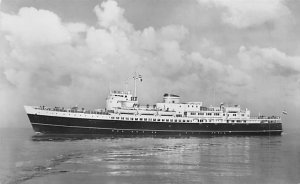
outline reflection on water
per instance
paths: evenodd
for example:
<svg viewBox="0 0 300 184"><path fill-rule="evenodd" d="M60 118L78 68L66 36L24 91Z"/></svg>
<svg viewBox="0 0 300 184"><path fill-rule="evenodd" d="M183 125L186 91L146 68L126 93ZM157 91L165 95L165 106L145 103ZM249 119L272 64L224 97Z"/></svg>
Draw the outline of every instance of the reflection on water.
<svg viewBox="0 0 300 184"><path fill-rule="evenodd" d="M300 146L295 144L289 145L290 139L294 141L295 137L276 136L272 137L264 136L258 136L214 137L210 136L200 137L139 137L93 136L74 135L70 136L52 135L35 135L20 139L22 143L19 153L10 159L14 166L10 168L10 172L5 174L0 183L100 183L144 183L299 183ZM5 168L0 167L0 173ZM13 145L9 149L13 150Z"/></svg>

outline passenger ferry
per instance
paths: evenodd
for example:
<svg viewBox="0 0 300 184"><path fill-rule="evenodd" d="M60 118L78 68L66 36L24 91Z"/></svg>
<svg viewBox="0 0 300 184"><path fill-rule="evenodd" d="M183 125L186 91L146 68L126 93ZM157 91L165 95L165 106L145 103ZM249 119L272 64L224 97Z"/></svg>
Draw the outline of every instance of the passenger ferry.
<svg viewBox="0 0 300 184"><path fill-rule="evenodd" d="M138 98L136 94L136 81L141 79L141 77L134 76L134 95L129 91L110 91L106 101L106 109L101 109L87 110L83 108L73 107L74 108L35 106L25 106L25 110L35 132L49 134L101 134L106 135L110 134L133 135L177 135L181 136L185 135L189 136L206 135L279 135L282 133L282 126L281 117L277 116L272 116L268 117L264 116L252 117L249 109L243 109L238 105L231 106L221 103L218 107L208 106L204 106L202 102L191 102L181 103L180 96L168 93L163 95L163 101L152 105L147 105L143 106L138 103Z"/></svg>

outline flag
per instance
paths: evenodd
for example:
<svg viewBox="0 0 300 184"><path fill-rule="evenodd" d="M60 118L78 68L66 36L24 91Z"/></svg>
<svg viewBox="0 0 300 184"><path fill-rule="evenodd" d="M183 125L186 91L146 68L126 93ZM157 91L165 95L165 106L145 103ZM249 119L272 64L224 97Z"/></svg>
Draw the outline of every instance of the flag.
<svg viewBox="0 0 300 184"><path fill-rule="evenodd" d="M142 83L142 75L139 74L138 78Z"/></svg>
<svg viewBox="0 0 300 184"><path fill-rule="evenodd" d="M287 111L285 109L284 111L283 109L282 114L287 115Z"/></svg>
<svg viewBox="0 0 300 184"><path fill-rule="evenodd" d="M132 77L136 80L138 80L142 82L142 75L138 74L140 75L136 75L136 74Z"/></svg>
<svg viewBox="0 0 300 184"><path fill-rule="evenodd" d="M138 79L139 79L142 83L143 79L142 75L138 74L140 75L135 78Z"/></svg>

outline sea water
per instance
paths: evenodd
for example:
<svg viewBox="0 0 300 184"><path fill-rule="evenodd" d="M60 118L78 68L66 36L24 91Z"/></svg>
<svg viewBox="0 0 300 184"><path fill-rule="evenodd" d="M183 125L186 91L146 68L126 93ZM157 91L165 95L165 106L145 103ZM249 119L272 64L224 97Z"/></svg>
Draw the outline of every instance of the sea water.
<svg viewBox="0 0 300 184"><path fill-rule="evenodd" d="M214 136L192 137L131 137L109 136L61 136L35 135L31 129L0 129L0 184L53 184L68 183L77 184L88 183L92 184L105 183L109 184L120 183L198 183L242 184L263 183L277 184L282 183L300 183L300 134L294 133L285 133L280 136Z"/></svg>

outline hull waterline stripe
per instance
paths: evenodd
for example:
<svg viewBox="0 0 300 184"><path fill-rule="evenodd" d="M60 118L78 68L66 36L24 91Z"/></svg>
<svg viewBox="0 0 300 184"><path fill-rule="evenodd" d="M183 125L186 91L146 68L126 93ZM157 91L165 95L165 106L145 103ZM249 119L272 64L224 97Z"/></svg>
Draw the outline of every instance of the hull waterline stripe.
<svg viewBox="0 0 300 184"><path fill-rule="evenodd" d="M46 126L64 127L71 128L75 128L92 129L97 129L110 130L123 131L121 130L130 131L151 131L158 132L156 131L167 132L230 132L228 133L235 132L282 132L282 130L268 130L250 131L217 131L219 130L212 131L214 130L208 131L202 131L184 130L158 130L140 129L126 129L108 128L91 127L75 126L57 125L49 124L37 123L33 123L31 124Z"/></svg>

